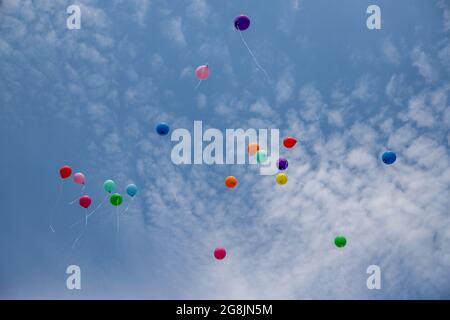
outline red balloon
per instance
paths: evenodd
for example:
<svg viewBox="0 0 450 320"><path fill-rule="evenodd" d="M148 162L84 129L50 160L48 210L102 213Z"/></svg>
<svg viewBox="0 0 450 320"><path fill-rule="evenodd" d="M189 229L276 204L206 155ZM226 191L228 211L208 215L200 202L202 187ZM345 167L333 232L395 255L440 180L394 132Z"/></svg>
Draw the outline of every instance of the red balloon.
<svg viewBox="0 0 450 320"><path fill-rule="evenodd" d="M285 137L283 141L283 145L287 148L292 148L296 145L297 141L298 140L293 137L289 136Z"/></svg>
<svg viewBox="0 0 450 320"><path fill-rule="evenodd" d="M88 195L84 195L79 198L79 202L80 206L85 207L83 208L88 208L91 204L92 200L91 199Z"/></svg>
<svg viewBox="0 0 450 320"><path fill-rule="evenodd" d="M221 260L225 258L226 256L226 252L225 248L221 247L219 247L214 250L214 256L217 260Z"/></svg>
<svg viewBox="0 0 450 320"><path fill-rule="evenodd" d="M72 174L72 170L70 166L66 165L65 165L61 167L59 171L61 178L64 179L68 178Z"/></svg>

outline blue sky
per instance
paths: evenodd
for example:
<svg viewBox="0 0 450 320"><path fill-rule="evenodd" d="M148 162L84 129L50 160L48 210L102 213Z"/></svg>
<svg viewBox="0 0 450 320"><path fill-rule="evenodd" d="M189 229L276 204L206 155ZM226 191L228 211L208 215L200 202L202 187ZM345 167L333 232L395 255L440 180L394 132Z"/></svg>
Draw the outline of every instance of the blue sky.
<svg viewBox="0 0 450 320"><path fill-rule="evenodd" d="M157 299L241 298L308 299L377 299L450 298L450 200L450 108L448 98L450 87L450 4L446 1L411 0L387 1L303 1L170 1L142 0L122 1L24 1L2 0L0 6L0 169L2 200L0 231L0 297L10 299L148 298ZM173 142L154 133L155 124L165 120L171 127L192 129L194 119L203 121L204 128L280 128L280 136L291 135L300 138L296 149L281 152L289 161L288 184L280 188L272 176L261 176L254 167L233 165L213 166L176 166L169 160ZM102 206L89 222L88 229L76 248L71 245L83 228L70 226L84 216L82 208L68 203L81 194L79 186L65 180L61 199L57 202L59 183L58 168L65 164L87 175L86 191L93 199L93 208L104 199L103 180L115 179L120 193L131 181L138 186L139 192L122 218L118 237L116 233L115 209L108 205ZM243 36L270 77L270 83L256 67L233 26L234 16L247 13L253 23ZM81 266L82 290L67 291L65 268L72 263ZM81 6L81 30L66 30L66 7L72 3ZM371 31L366 28L366 9L371 3L381 7L382 29ZM382 271L382 290L368 290L366 268L375 263ZM211 76L196 89L195 67L208 62ZM380 162L380 154L388 148L397 152L396 164L388 167ZM229 256L219 263L211 254L216 246L226 246ZM349 242L342 251L334 247L333 238L342 232ZM238 187L227 191L222 181L229 174L239 179ZM49 217L55 204L55 234L49 230Z"/></svg>

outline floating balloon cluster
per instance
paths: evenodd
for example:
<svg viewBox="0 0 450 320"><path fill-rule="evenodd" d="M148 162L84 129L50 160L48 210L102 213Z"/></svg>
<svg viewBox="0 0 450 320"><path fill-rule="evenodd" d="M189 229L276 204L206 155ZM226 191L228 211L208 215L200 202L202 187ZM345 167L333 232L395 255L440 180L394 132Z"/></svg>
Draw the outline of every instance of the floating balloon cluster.
<svg viewBox="0 0 450 320"><path fill-rule="evenodd" d="M104 200L92 211L85 214L85 225L87 228L88 218L91 216L102 206L108 197L111 204L117 207L123 203L123 196L119 193L113 193L116 188L116 184L113 180L109 179L103 182L103 186L104 190L110 194L106 196ZM83 194L78 198L71 202L70 204L74 203L78 199L79 204L82 208L87 209L91 206L92 202L92 198L87 194ZM62 181L67 180L72 174L72 169L69 165L64 165L59 169L59 173ZM84 174L80 172L78 172L73 175L73 181L74 183L82 185L82 190L83 192L86 185L86 178ZM126 194L133 200L138 191L137 185L133 184L128 184L125 189ZM52 217L51 215L50 227L53 232L55 231L53 227L52 221ZM83 235L84 231L75 241L74 246L80 238ZM129 203L126 208L122 213L122 214L126 212L129 207ZM167 132L169 131L164 128L163 127L162 132Z"/></svg>

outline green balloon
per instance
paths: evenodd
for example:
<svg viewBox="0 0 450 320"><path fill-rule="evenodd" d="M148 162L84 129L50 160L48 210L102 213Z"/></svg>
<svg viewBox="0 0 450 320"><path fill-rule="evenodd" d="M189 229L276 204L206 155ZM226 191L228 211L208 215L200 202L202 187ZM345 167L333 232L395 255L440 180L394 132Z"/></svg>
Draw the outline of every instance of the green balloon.
<svg viewBox="0 0 450 320"><path fill-rule="evenodd" d="M110 199L110 203L115 206L119 206L123 201L123 200L122 196L118 193L115 193L111 195Z"/></svg>
<svg viewBox="0 0 450 320"><path fill-rule="evenodd" d="M335 239L334 241L336 246L340 248L344 247L345 246L347 242L346 238L342 235L338 235Z"/></svg>
<svg viewBox="0 0 450 320"><path fill-rule="evenodd" d="M267 161L268 157L267 152L264 150L259 150L256 154L256 158L258 163L263 163Z"/></svg>
<svg viewBox="0 0 450 320"><path fill-rule="evenodd" d="M110 193L114 190L116 185L114 181L112 180L106 180L104 183L103 188L104 186L105 191L109 192Z"/></svg>

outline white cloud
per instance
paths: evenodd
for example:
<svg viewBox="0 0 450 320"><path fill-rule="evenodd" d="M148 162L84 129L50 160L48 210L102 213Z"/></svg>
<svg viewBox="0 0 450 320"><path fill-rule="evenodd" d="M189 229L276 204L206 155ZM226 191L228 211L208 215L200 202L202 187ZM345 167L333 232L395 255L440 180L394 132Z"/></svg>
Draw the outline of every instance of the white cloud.
<svg viewBox="0 0 450 320"><path fill-rule="evenodd" d="M182 78L193 77L194 73L194 71L192 67L191 66L187 66L183 68L180 72L180 78Z"/></svg>
<svg viewBox="0 0 450 320"><path fill-rule="evenodd" d="M207 104L207 98L205 94L201 93L197 95L196 100L198 108L203 109L201 108L205 108Z"/></svg>
<svg viewBox="0 0 450 320"><path fill-rule="evenodd" d="M295 82L294 78L290 69L286 69L280 77L276 84L277 102L279 103L283 103L287 101L291 98L294 88Z"/></svg>
<svg viewBox="0 0 450 320"><path fill-rule="evenodd" d="M397 48L391 40L387 39L385 41L384 39L382 46L382 50L383 54L387 61L393 64L398 65L400 62L400 54Z"/></svg>
<svg viewBox="0 0 450 320"><path fill-rule="evenodd" d="M357 99L363 102L366 102L373 97L374 97L373 93L375 90L374 86L374 82L367 76L364 76L357 81L355 89L353 90L351 95L353 99Z"/></svg>
<svg viewBox="0 0 450 320"><path fill-rule="evenodd" d="M448 128L450 128L450 106L448 107L447 107L443 113L443 119L444 125Z"/></svg>
<svg viewBox="0 0 450 320"><path fill-rule="evenodd" d="M264 99L259 99L251 105L249 110L262 116L268 118L273 118L275 115L274 111L272 109L269 105L267 101Z"/></svg>
<svg viewBox="0 0 450 320"><path fill-rule="evenodd" d="M435 124L435 120L433 112L428 104L426 103L425 96L421 95L412 98L409 102L409 107L408 114L409 118L416 122L419 127L430 127Z"/></svg>
<svg viewBox="0 0 450 320"><path fill-rule="evenodd" d="M183 31L182 18L180 17L176 17L174 18L170 18L168 22L164 23L164 25L162 26L164 34L177 45L181 47L185 47L187 43Z"/></svg>
<svg viewBox="0 0 450 320"><path fill-rule="evenodd" d="M335 110L331 110L328 114L328 121L329 123L339 127L343 126L344 122L342 114L339 111Z"/></svg>
<svg viewBox="0 0 450 320"><path fill-rule="evenodd" d="M385 91L386 95L397 105L401 105L406 98L410 96L412 92L411 88L407 85L404 74L394 74L390 79L386 86Z"/></svg>
<svg viewBox="0 0 450 320"><path fill-rule="evenodd" d="M417 134L416 130L409 124L406 124L401 127L395 130L390 136L386 147L395 150L402 150L404 149L416 138Z"/></svg>
<svg viewBox="0 0 450 320"><path fill-rule="evenodd" d="M151 62L152 66L155 68L162 66L164 63L163 57L159 54L156 53L152 55Z"/></svg>
<svg viewBox="0 0 450 320"><path fill-rule="evenodd" d="M450 6L449 6L447 1L445 0L441 0L438 2L438 6L443 9L443 28L445 32L446 32L450 31Z"/></svg>
<svg viewBox="0 0 450 320"><path fill-rule="evenodd" d="M309 84L303 86L300 90L299 95L299 99L303 104L302 109L301 107L300 113L301 117L308 121L316 120L324 110L328 107L323 103L321 94L313 85Z"/></svg>
<svg viewBox="0 0 450 320"><path fill-rule="evenodd" d="M357 148L359 149L352 149L348 155L346 163L351 167L356 167L360 169L366 169L373 167L375 164L375 160L374 156L369 154L366 149L361 148Z"/></svg>
<svg viewBox="0 0 450 320"><path fill-rule="evenodd" d="M192 1L191 1L187 8L187 14L192 17L202 22L205 22L210 10L205 0L194 0Z"/></svg>
<svg viewBox="0 0 450 320"><path fill-rule="evenodd" d="M110 26L110 22L106 13L101 9L89 4L85 3L80 3L79 5L81 10L82 20L81 28L91 28L97 32Z"/></svg>
<svg viewBox="0 0 450 320"><path fill-rule="evenodd" d="M78 47L78 52L80 56L81 57L87 61L94 64L103 64L107 62L107 59L104 57L102 55L96 48L85 43L81 43Z"/></svg>
<svg viewBox="0 0 450 320"><path fill-rule="evenodd" d="M438 53L438 56L441 61L442 64L446 67L448 72L450 72L450 44L446 44Z"/></svg>
<svg viewBox="0 0 450 320"><path fill-rule="evenodd" d="M151 4L150 0L134 0L136 13L135 11L136 20L138 21L139 25L144 26L145 24L145 18L150 8Z"/></svg>
<svg viewBox="0 0 450 320"><path fill-rule="evenodd" d="M415 47L412 52L411 57L413 66L417 68L420 75L429 83L436 81L438 78L438 72L432 64L427 54L422 50L418 47Z"/></svg>
<svg viewBox="0 0 450 320"><path fill-rule="evenodd" d="M95 43L104 49L110 49L114 46L114 42L113 38L110 37L102 34L96 33L94 33L93 36L95 39Z"/></svg>

